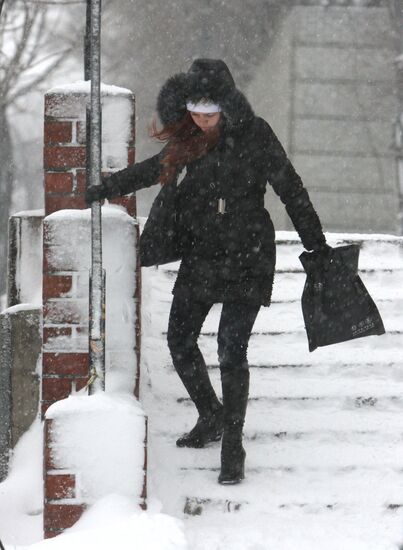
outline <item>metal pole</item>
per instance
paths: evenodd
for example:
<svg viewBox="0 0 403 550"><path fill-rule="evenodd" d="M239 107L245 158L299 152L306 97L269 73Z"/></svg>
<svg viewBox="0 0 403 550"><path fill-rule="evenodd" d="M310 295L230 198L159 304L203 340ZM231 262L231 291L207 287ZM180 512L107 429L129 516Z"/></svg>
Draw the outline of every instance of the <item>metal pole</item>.
<svg viewBox="0 0 403 550"><path fill-rule="evenodd" d="M87 0L86 5L86 23L84 41L84 80L88 81L91 77L90 73L91 61L91 4L91 0Z"/></svg>
<svg viewBox="0 0 403 550"><path fill-rule="evenodd" d="M91 204L91 255L90 292L89 331L89 349L91 376L93 377L90 387L90 393L105 390L105 277L102 267L102 236L101 213L101 202L97 201ZM90 105L89 176L88 181L91 186L101 185L101 105L100 82L100 42L101 20L101 0L91 0L91 62L90 67L91 89Z"/></svg>
<svg viewBox="0 0 403 550"><path fill-rule="evenodd" d="M398 227L399 234L403 236L403 61L400 57L403 51L403 0L391 0L390 5L391 18L395 26L395 35L396 51L400 54L399 59L396 64L396 75L398 110L395 125L395 140L396 156L398 184L399 202Z"/></svg>

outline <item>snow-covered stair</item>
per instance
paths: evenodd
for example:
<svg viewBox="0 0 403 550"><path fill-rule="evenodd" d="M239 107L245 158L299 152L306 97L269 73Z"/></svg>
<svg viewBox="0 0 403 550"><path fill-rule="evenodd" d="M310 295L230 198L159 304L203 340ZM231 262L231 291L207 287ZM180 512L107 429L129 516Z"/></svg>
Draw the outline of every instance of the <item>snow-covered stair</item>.
<svg viewBox="0 0 403 550"><path fill-rule="evenodd" d="M238 486L220 486L217 482L220 457L220 443L199 450L175 448L175 439L194 425L197 414L172 366L166 342L167 323L177 264L143 270L142 400L149 418L149 498L161 501L165 512L185 518L197 549L208 548L205 537L201 540L197 533L222 533L223 547L234 548L234 541L228 539L231 527L250 520L263 535L264 544L255 534L247 541L251 548L299 548L371 549L384 550L391 538L403 540L403 240L390 236L328 235L328 242L333 245L361 242L360 274L383 316L386 334L361 339L309 352L300 303L305 276L298 258L303 249L294 232L278 232L278 257L272 306L260 310L250 342L248 357L251 370L250 397L245 427L246 479ZM199 342L209 367L213 385L221 396L216 339L221 305L215 305L206 320Z"/></svg>

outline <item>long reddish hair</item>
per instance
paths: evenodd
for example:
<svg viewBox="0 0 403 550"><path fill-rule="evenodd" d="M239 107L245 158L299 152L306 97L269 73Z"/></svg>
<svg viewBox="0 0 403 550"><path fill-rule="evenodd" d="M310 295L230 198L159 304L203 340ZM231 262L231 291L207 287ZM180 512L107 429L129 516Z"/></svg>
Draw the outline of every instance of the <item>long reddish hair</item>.
<svg viewBox="0 0 403 550"><path fill-rule="evenodd" d="M183 168L186 164L202 157L217 144L220 136L220 123L207 132L203 132L194 122L188 111L185 116L180 120L165 126L160 130L157 129L157 123L154 116L149 129L149 135L159 141L163 142L168 141L161 163L163 167L160 178L160 183L165 184L171 182L179 170Z"/></svg>

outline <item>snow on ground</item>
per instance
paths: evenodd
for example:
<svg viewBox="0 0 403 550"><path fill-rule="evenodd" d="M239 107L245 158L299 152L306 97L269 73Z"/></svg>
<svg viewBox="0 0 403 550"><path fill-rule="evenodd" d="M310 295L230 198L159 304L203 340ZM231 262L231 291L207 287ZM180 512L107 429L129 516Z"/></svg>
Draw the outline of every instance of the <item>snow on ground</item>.
<svg viewBox="0 0 403 550"><path fill-rule="evenodd" d="M197 415L171 365L165 336L175 268L173 264L149 271L143 281L143 332L143 404L149 415L149 498L162 499L165 512L184 519L186 537L192 550L270 550L397 550L403 539L403 482L401 471L403 449L401 433L402 354L401 337L403 322L401 317L402 289L400 282L403 259L396 237L374 235L364 241L360 256L361 276L381 308L388 334L308 352L300 304L300 298L305 277L297 259L302 250L294 234L277 232L277 240L296 240L279 253L274 297L276 302L269 308L262 308L255 325L248 356L252 368L250 400L245 427L246 478L240 486L224 487L217 484L220 460L219 443L200 450L175 448L175 439L194 425ZM219 305L213 307L203 326L200 346L208 364L213 384L220 396L216 335L220 310ZM328 234L328 241L334 246L345 241L363 241L363 235Z"/></svg>
<svg viewBox="0 0 403 550"><path fill-rule="evenodd" d="M184 550L188 548L180 521L165 514L140 512L130 500L119 495L111 495L99 501L89 510L75 526L59 536L30 546L29 550L110 550L114 549L125 550Z"/></svg>
<svg viewBox="0 0 403 550"><path fill-rule="evenodd" d="M10 463L10 472L6 480L0 483L0 538L8 550L20 545L27 545L40 540L43 536L42 525L43 491L42 425L40 421L36 420L28 432L23 435L17 444Z"/></svg>
<svg viewBox="0 0 403 550"><path fill-rule="evenodd" d="M175 437L193 425L196 415L192 405L182 399L184 392L170 364L165 335L170 296L169 288L173 281L168 266L160 270L143 270L143 404L149 416L148 512L140 511L132 496L110 487L102 494L97 494L93 504L74 527L54 539L42 541L42 426L38 420L18 444L12 460L10 476L0 485L0 536L7 550L65 550L108 550L112 547L131 550L399 550L403 540L403 485L401 471L403 448L401 433L401 398L403 378L396 365L401 364L401 346L395 334L358 340L349 346L330 347L308 354L298 303L284 305L284 283L297 297L300 274L277 273L278 302L262 310L256 324L251 356L256 366L252 374L250 402L245 429L245 446L247 450L247 477L240 486L224 487L217 483L220 450L219 443L200 450L175 448ZM391 298L401 304L402 298L396 276L386 283L380 274L373 274L373 246L377 247L376 263L385 269L385 278L391 267L400 271L403 266L401 253L382 239L374 237L371 244L364 243L360 267L368 270L362 276L380 302L387 331L402 331L401 309L393 307ZM216 364L215 333L220 306L215 305L204 326L201 346L210 365ZM295 269L299 245L294 244L279 259L278 270ZM280 365L295 354L302 367L260 368L271 361ZM272 328L285 332L271 335L270 355L260 333ZM55 417L68 405L79 398L75 397L54 406ZM211 368L211 378L219 394L219 369ZM117 470L132 467L133 456L125 461L123 456ZM188 507L197 515L185 514L183 505L188 497ZM289 352L283 354L275 350L280 341ZM377 399L373 406L365 406L367 395ZM357 395L362 396L362 406L357 406ZM199 516L196 511L200 505L205 508ZM102 408L112 411L104 402ZM283 438L275 435L283 430Z"/></svg>

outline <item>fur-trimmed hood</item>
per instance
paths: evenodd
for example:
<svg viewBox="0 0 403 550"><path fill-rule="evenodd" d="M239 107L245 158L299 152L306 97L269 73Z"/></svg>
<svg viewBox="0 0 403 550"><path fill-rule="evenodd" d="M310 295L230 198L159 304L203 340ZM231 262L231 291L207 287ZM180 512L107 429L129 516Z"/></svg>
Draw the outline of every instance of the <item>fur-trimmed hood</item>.
<svg viewBox="0 0 403 550"><path fill-rule="evenodd" d="M211 59L195 59L187 73L179 73L169 78L162 87L157 99L157 111L161 121L164 126L178 121L185 116L187 111L186 106L187 101L197 102L201 99L205 98L219 104L229 127L238 127L253 119L254 113L247 99L236 87L232 75L224 61Z"/></svg>

